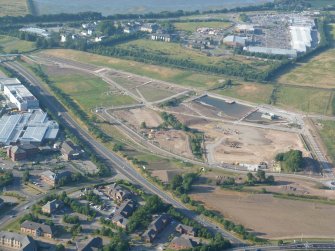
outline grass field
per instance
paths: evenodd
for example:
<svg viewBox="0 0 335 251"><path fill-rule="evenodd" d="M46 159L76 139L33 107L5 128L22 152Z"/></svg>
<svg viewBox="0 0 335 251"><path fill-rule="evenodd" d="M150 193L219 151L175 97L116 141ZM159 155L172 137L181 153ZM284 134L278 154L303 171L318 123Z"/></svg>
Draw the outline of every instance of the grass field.
<svg viewBox="0 0 335 251"><path fill-rule="evenodd" d="M23 52L27 52L35 49L35 43L21 40L15 37L6 36L0 35L0 51L5 52L3 53L19 52L19 53Z"/></svg>
<svg viewBox="0 0 335 251"><path fill-rule="evenodd" d="M224 79L224 76L218 76L192 72L192 71L168 68L169 67L158 66L132 61L103 56L77 51L70 50L47 50L42 53L50 54L59 57L66 58L83 62L87 62L95 65L114 68L136 74L149 77L160 80L167 81L186 86L189 86L201 88L208 88L218 84L220 80Z"/></svg>
<svg viewBox="0 0 335 251"><path fill-rule="evenodd" d="M327 88L335 88L335 49L330 49L307 61L309 62L300 63L293 69L287 73L279 77L277 81L280 83L297 85ZM335 24L332 24L332 33L335 40Z"/></svg>
<svg viewBox="0 0 335 251"><path fill-rule="evenodd" d="M28 14L28 9L26 0L0 0L0 16L4 16L8 15L9 16L22 16Z"/></svg>
<svg viewBox="0 0 335 251"><path fill-rule="evenodd" d="M194 62L199 64L208 65L225 66L225 62L234 63L241 63L251 65L256 69L265 69L270 66L267 62L267 64L247 60L243 57L239 55L220 57L210 57L203 53L197 50L186 48L177 43L169 43L144 39L140 39L118 45L117 47L123 49L139 51L147 52L147 53L160 55L175 59L187 59Z"/></svg>
<svg viewBox="0 0 335 251"><path fill-rule="evenodd" d="M268 103L274 86L270 84L259 84L245 83L241 84L237 83L232 86L232 88L221 90L216 90L215 92L219 94L236 98L256 103Z"/></svg>
<svg viewBox="0 0 335 251"><path fill-rule="evenodd" d="M303 111L309 113L315 113L327 115L332 115L331 101L333 97L333 91L315 89L311 88L304 88L289 86L282 86L279 90L277 97L277 105L281 107L290 109L290 108Z"/></svg>
<svg viewBox="0 0 335 251"><path fill-rule="evenodd" d="M201 27L214 28L220 28L224 29L230 26L232 24L228 22L218 22L216 21L212 22L208 21L206 22L178 22L174 23L174 27L175 26L177 30L180 30L192 32L196 31L196 29Z"/></svg>
<svg viewBox="0 0 335 251"><path fill-rule="evenodd" d="M333 5L335 2L332 0L307 0L306 2L310 3L312 6L313 7L319 8L320 7L325 7L329 5Z"/></svg>
<svg viewBox="0 0 335 251"><path fill-rule="evenodd" d="M58 70L48 68L47 73L52 81L67 94L71 96L87 113L92 109L98 106L103 106L105 107L122 105L129 104L133 104L136 102L128 96L111 94L109 91L110 89L108 84L99 78L94 76L86 75L78 72L72 71Z"/></svg>
<svg viewBox="0 0 335 251"><path fill-rule="evenodd" d="M322 139L324 143L327 148L328 154L333 161L334 164L335 160L335 121L317 121L324 126L323 127L320 131L320 134Z"/></svg>

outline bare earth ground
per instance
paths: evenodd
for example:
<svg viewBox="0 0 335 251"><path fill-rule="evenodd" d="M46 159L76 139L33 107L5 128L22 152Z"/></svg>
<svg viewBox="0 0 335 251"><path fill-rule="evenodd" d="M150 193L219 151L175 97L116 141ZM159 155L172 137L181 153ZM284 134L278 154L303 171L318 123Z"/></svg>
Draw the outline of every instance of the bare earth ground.
<svg viewBox="0 0 335 251"><path fill-rule="evenodd" d="M284 177L276 177L276 181L277 185L273 186L258 186L254 188L258 190L259 190L263 188L270 192L281 193L290 193L300 195L311 195L315 196L326 197L330 199L335 199L335 190L330 190L320 189L316 187L316 183L312 181L302 180L294 178Z"/></svg>
<svg viewBox="0 0 335 251"><path fill-rule="evenodd" d="M193 191L191 197L196 200L204 202L207 207L221 212L225 217L243 225L258 233L258 236L273 239L299 238L303 235L304 238L334 238L335 206L299 201L280 199L275 198L269 194L252 194L230 191L226 191L219 188L215 188L205 185L202 186L196 186Z"/></svg>
<svg viewBox="0 0 335 251"><path fill-rule="evenodd" d="M128 122L130 125L138 130L140 129L140 126L142 122L146 123L147 127L152 128L158 127L163 121L160 116L156 112L151 110L147 108L137 108L139 109L124 110L114 111L113 114L122 119Z"/></svg>
<svg viewBox="0 0 335 251"><path fill-rule="evenodd" d="M184 156L189 158L193 158L193 156L192 152L190 148L189 141L188 137L186 133L182 131L170 130L166 131L158 131L154 133L154 135L153 139L157 142L158 142L161 147L167 150L176 154Z"/></svg>
<svg viewBox="0 0 335 251"><path fill-rule="evenodd" d="M298 149L304 152L304 155L308 155L298 135L296 134L271 130L267 130L243 126L234 125L234 126L226 124L213 122L211 123L191 126L205 132L207 139L206 145L207 147L208 155L213 154L212 161L218 163L222 162L231 163L236 163L236 162L248 164L257 164L262 161L271 162L277 153L287 151L291 149Z"/></svg>

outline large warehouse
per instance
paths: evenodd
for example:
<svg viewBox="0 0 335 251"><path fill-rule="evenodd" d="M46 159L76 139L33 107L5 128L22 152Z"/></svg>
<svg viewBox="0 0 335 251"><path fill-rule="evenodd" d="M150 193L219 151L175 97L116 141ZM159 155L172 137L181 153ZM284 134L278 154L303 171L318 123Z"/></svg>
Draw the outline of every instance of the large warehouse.
<svg viewBox="0 0 335 251"><path fill-rule="evenodd" d="M7 146L10 145L19 143L27 143L40 144L44 141L51 140L55 140L57 136L59 130L59 126L55 121L49 120L46 113L39 109L25 113L12 115L7 115L3 116L0 120L0 144Z"/></svg>
<svg viewBox="0 0 335 251"><path fill-rule="evenodd" d="M4 79L0 79L0 85L1 89L6 97L8 98L11 103L15 104L17 108L21 111L26 111L30 109L38 109L39 107L39 102L25 86L21 84L19 80L14 78L15 79L10 79L6 78Z"/></svg>

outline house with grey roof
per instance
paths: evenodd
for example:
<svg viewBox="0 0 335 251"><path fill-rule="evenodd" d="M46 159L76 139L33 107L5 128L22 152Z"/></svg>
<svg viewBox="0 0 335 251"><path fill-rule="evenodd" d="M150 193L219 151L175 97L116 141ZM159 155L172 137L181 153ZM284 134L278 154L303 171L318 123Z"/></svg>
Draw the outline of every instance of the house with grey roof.
<svg viewBox="0 0 335 251"><path fill-rule="evenodd" d="M90 251L101 250L103 246L103 242L102 238L98 237L95 237L88 240L89 241L81 242L76 242L76 250L79 251Z"/></svg>
<svg viewBox="0 0 335 251"><path fill-rule="evenodd" d="M117 201L121 202L125 200L130 198L131 197L131 193L127 190L123 188L115 183L107 187L107 195L114 200Z"/></svg>
<svg viewBox="0 0 335 251"><path fill-rule="evenodd" d="M55 199L51 201L49 201L44 205L42 207L42 212L44 213L51 214L51 215L57 211L60 207L62 203L62 202L59 201Z"/></svg>
<svg viewBox="0 0 335 251"><path fill-rule="evenodd" d="M34 236L39 237L53 238L54 235L52 227L48 225L44 224L42 224L26 220L21 225L21 232L25 234Z"/></svg>
<svg viewBox="0 0 335 251"><path fill-rule="evenodd" d="M31 251L37 251L37 247L35 242L31 237L11 232L4 231L0 231L0 250L10 250Z"/></svg>
<svg viewBox="0 0 335 251"><path fill-rule="evenodd" d="M194 248L197 244L197 243L190 238L186 236L182 236L178 237L175 237L171 242L169 246L172 249L177 250L181 250Z"/></svg>
<svg viewBox="0 0 335 251"><path fill-rule="evenodd" d="M69 141L64 141L61 146L61 152L65 160L79 159L78 158L80 157L81 151L80 152L79 146L75 145L73 142Z"/></svg>
<svg viewBox="0 0 335 251"><path fill-rule="evenodd" d="M191 236L195 237L193 236L195 236L195 231L193 227L182 224L178 224L176 228L176 231L180 233L181 234L185 234Z"/></svg>
<svg viewBox="0 0 335 251"><path fill-rule="evenodd" d="M164 228L168 225L171 220L169 215L167 214L163 214L159 216L153 221L152 221L147 230L144 232L142 236L145 241L151 243Z"/></svg>
<svg viewBox="0 0 335 251"><path fill-rule="evenodd" d="M40 174L41 178L43 181L51 186L55 186L58 185L59 181L64 178L70 177L72 173L73 172L68 171L64 170L66 171L53 172L49 170L45 171Z"/></svg>

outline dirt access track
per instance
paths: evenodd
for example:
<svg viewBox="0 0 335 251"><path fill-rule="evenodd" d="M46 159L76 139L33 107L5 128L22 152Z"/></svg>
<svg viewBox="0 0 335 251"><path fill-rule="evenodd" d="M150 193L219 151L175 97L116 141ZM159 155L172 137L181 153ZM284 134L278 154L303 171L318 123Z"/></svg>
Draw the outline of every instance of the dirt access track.
<svg viewBox="0 0 335 251"><path fill-rule="evenodd" d="M313 238L334 238L335 206L330 205L275 198L270 194L253 194L231 191L227 191L220 188L204 185L199 186L194 186L191 196L194 200L200 201L205 203L206 207L221 212L226 218L231 220L236 223L244 225L247 228L255 232L257 236L272 239Z"/></svg>

